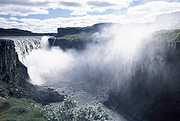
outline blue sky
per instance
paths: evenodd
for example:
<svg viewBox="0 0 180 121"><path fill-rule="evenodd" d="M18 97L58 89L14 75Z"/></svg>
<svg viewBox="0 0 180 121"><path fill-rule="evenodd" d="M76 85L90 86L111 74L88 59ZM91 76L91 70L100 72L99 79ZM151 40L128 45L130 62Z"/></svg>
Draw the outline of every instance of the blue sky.
<svg viewBox="0 0 180 121"><path fill-rule="evenodd" d="M16 28L28 30L35 32L56 32L57 28L60 27L84 26L90 26L96 23L105 22L112 22L116 23L127 24L133 22L141 23L150 22L154 21L157 16L161 14L175 12L180 11L180 0L28 0L24 1L20 0L0 0L0 7L1 5L0 12L0 28Z"/></svg>

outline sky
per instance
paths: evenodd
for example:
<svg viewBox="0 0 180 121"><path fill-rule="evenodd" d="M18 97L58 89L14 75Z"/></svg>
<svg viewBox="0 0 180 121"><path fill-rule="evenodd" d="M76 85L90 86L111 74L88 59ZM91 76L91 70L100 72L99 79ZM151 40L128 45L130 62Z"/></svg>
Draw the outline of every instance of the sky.
<svg viewBox="0 0 180 121"><path fill-rule="evenodd" d="M57 28L62 27L79 27L90 26L97 23L105 23L107 22L124 24L133 23L140 23L153 22L157 16L161 14L175 12L180 11L180 0L0 0L0 28L15 28L32 31L33 32L45 33L48 32L55 33L57 32Z"/></svg>

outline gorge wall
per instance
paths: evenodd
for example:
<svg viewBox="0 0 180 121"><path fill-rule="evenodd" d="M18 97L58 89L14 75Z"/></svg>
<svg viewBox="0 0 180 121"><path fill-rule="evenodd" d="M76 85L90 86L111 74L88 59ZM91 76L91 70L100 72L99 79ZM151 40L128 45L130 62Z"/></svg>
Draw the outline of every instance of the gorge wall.
<svg viewBox="0 0 180 121"><path fill-rule="evenodd" d="M16 53L14 41L6 39L0 39L0 85L1 83L0 92L0 96L6 98L10 97L19 98L28 98L33 99L43 104L47 104L51 102L61 101L63 100L63 96L60 95L56 92L51 89L32 85L32 84L27 81L29 78L27 71L27 68L19 61L17 53Z"/></svg>
<svg viewBox="0 0 180 121"><path fill-rule="evenodd" d="M26 82L26 79L28 79L27 68L23 65L21 63L18 59L17 52L16 54L14 43L13 41L4 39L0 40L0 47L1 49L0 54L1 58L0 60L1 66L0 70L1 74L1 83L3 83L4 84L6 89L7 89L7 94L6 96L20 97L24 97L28 95L23 91L21 91L18 89L20 85L21 86L23 87ZM3 96L2 93L1 96Z"/></svg>
<svg viewBox="0 0 180 121"><path fill-rule="evenodd" d="M143 50L140 54L140 59L139 63L134 63L135 69L133 71L133 75L128 79L124 85L115 85L116 90L112 89L110 93L109 100L103 103L110 108L116 110L121 114L124 114L125 117L130 120L140 121L144 120L151 121L178 121L180 120L179 116L180 112L180 74L179 76L180 69L180 62L179 64L180 57L180 53L179 34L180 30L165 30L159 31L151 35L150 41L147 42L142 49Z"/></svg>

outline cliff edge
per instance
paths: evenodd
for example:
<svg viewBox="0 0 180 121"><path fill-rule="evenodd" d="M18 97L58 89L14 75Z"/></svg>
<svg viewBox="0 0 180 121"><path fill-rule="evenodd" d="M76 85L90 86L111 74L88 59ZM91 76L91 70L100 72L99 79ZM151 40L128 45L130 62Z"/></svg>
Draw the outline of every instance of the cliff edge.
<svg viewBox="0 0 180 121"><path fill-rule="evenodd" d="M29 77L27 72L27 68L18 60L18 56L15 50L15 46L13 41L11 40L4 39L0 39L0 97L7 98L11 97L18 98L25 98L34 99L34 100L43 104L47 104L53 102L58 102L63 100L63 96L51 89L43 87L41 87L33 85L27 81L25 81L29 79Z"/></svg>

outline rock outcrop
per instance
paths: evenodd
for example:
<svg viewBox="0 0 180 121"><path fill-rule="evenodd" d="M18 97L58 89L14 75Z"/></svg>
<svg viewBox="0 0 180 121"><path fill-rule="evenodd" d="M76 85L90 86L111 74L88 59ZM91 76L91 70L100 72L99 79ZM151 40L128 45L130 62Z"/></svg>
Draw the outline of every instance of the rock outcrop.
<svg viewBox="0 0 180 121"><path fill-rule="evenodd" d="M17 54L16 54L13 41L9 40L0 40L0 77L1 83L2 83L8 87L4 87L8 90L8 96L10 96L21 97L23 92L19 92L18 88L17 87L26 81L24 80L27 79L28 79L27 68L21 64L19 60L18 59Z"/></svg>
<svg viewBox="0 0 180 121"><path fill-rule="evenodd" d="M80 38L75 40L71 40L73 41L67 39L57 38L50 38L48 39L50 47L55 46L57 46L64 50L69 49L83 50L84 49L86 45L86 41L81 40Z"/></svg>
<svg viewBox="0 0 180 121"><path fill-rule="evenodd" d="M100 23L96 24L92 25L94 26L80 27L73 27L59 28L57 30L58 32L56 36L61 37L67 35L75 34L86 33L94 33L100 31L102 28L114 25L114 23Z"/></svg>
<svg viewBox="0 0 180 121"><path fill-rule="evenodd" d="M63 96L62 96L56 92L50 89L44 88L46 87L41 87L35 86L28 82L29 77L27 72L27 68L18 60L18 56L15 50L15 46L13 41L11 40L4 39L0 39L0 85L1 83L0 92L0 96L6 98L10 97L19 98L28 98L36 100L37 102L41 102L43 104L48 104L48 103L61 101L63 100Z"/></svg>
<svg viewBox="0 0 180 121"><path fill-rule="evenodd" d="M92 25L94 26L80 27L74 27L58 28L57 30L58 32L55 37L51 38L49 38L49 42L50 46L58 46L62 49L64 50L67 49L71 49L82 50L86 48L86 46L90 43L91 45L94 41L93 34L97 32L101 32L103 29L104 28L109 27L116 24L112 23L99 23L97 24ZM118 24L116 25L121 25L119 24Z"/></svg>

